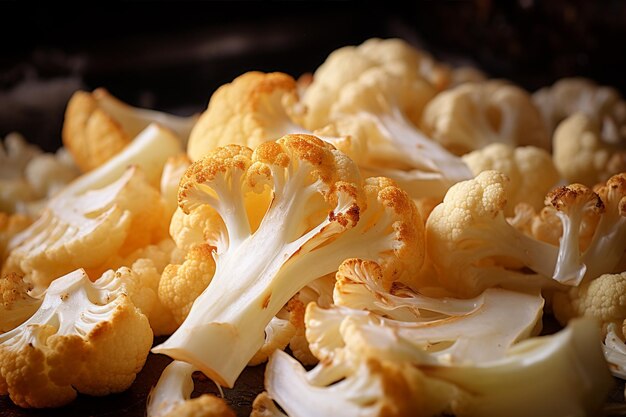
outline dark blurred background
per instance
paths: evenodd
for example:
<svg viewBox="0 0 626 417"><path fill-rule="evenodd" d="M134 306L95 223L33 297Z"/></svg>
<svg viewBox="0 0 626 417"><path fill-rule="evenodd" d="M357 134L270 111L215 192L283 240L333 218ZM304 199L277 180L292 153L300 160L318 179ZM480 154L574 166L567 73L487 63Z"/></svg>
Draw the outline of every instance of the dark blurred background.
<svg viewBox="0 0 626 417"><path fill-rule="evenodd" d="M431 52L438 58L456 63L472 63L494 77L505 77L532 91L561 77L577 75L586 76L626 92L626 1L610 0L600 2L564 0L536 1L531 0L499 1L480 0L460 2L417 2L401 5L389 2L129 2L110 4L76 3L72 6L41 5L19 2L0 3L0 43L0 138L10 131L19 130L30 140L51 151L61 145L60 133L65 103L77 88L92 89L102 86L131 104L187 115L204 110L212 92L220 85L249 70L283 71L295 76L315 70L332 50L345 45L358 44L371 37L400 37Z"/></svg>

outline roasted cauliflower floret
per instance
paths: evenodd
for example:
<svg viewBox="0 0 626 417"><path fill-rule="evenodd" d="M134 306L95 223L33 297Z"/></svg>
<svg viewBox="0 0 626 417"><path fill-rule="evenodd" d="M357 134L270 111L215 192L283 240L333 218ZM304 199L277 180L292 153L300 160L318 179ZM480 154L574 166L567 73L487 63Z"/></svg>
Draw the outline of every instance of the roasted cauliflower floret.
<svg viewBox="0 0 626 417"><path fill-rule="evenodd" d="M22 407L59 407L75 399L77 392L98 396L125 390L131 385L145 361L152 343L152 333L147 319L133 304L123 280L114 274L92 283L83 270L77 270L54 281L47 290L37 311L24 323L12 330L0 335L0 394L8 394L14 403Z"/></svg>
<svg viewBox="0 0 626 417"><path fill-rule="evenodd" d="M155 111L132 107L114 97L102 87L91 92L77 91L70 100L66 110L63 131L63 143L72 155L82 172L87 172L99 166L120 152L137 136L152 123L157 123L170 131L179 138L181 144L186 144L191 129L196 122L196 117L183 118Z"/></svg>

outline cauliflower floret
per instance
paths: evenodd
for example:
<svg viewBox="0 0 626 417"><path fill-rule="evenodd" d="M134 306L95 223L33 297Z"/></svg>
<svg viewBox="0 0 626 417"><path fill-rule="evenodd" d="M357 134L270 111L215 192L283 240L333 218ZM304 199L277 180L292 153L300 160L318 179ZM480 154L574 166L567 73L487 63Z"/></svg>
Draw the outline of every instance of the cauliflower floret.
<svg viewBox="0 0 626 417"><path fill-rule="evenodd" d="M463 156L463 160L469 167L475 176L485 170L496 170L506 175L511 180L511 191L505 213L507 217L514 214L514 209L520 203L525 202L539 211L543 206L545 196L556 184L560 178L559 174L552 161L551 155L545 150L531 146L523 147L515 147L501 143L493 143Z"/></svg>
<svg viewBox="0 0 626 417"><path fill-rule="evenodd" d="M188 154L192 161L198 160L216 148L230 144L244 145L254 149L260 144L269 140L275 140L287 134L306 132L292 120L298 99L296 81L289 75L277 72L267 74L253 71L243 74L228 84L223 85L212 95L207 109L202 115L191 133L187 150Z"/></svg>
<svg viewBox="0 0 626 417"><path fill-rule="evenodd" d="M61 275L80 267L87 269L92 275L97 276L109 267L108 260L117 255L125 256L138 248L160 241L164 237L166 230L159 193L147 183L137 168L131 167L115 182L103 188L73 195L61 194L53 200L39 218L28 228L16 236L10 242L10 254L5 262L3 273L16 272L25 276L25 280L31 284L36 293L42 292L52 280Z"/></svg>
<svg viewBox="0 0 626 417"><path fill-rule="evenodd" d="M64 148L59 149L55 154L42 152L37 146L28 144L22 136L16 133L8 134L0 148L0 211L11 213L15 212L34 216L38 215L47 200L60 191L65 185L78 176L79 172L71 157Z"/></svg>
<svg viewBox="0 0 626 417"><path fill-rule="evenodd" d="M270 398L276 401L288 416L341 415L348 416L419 415L430 416L441 415L498 417L503 415L520 417L530 415L549 416L594 415L601 409L612 383L600 346L597 342L598 333L594 321L578 319L558 334L523 341L507 349L503 357L479 363L468 361L463 363L439 364L432 360L430 355L406 342L404 337L381 327L365 327L348 315L343 322L329 334L325 335L329 342L337 342L334 351L350 361L344 362L322 362L309 372L284 352L276 351L271 357L266 369L265 385L268 393L255 404L257 411L269 413L276 408L269 403ZM274 416L282 414L256 414L252 416Z"/></svg>
<svg viewBox="0 0 626 417"><path fill-rule="evenodd" d="M162 240L166 236L168 219L164 212L163 202L159 192L149 184L158 184L162 169L168 157L180 153L180 145L169 133L155 126L151 126L121 153L100 167L74 181L50 201L40 218L10 241L8 249L10 253L3 267L3 273L15 272L25 275L25 279L33 285L35 292L39 293L55 278L79 267L86 268L89 274L96 277L112 266L107 263L118 257L124 257L139 248Z"/></svg>
<svg viewBox="0 0 626 417"><path fill-rule="evenodd" d="M158 295L161 302L171 313L177 326L183 323L189 312L193 303L196 299L207 287L211 281L215 272L215 263L212 255L215 248L207 244L198 244L188 251L182 264L170 264L164 270L158 288Z"/></svg>
<svg viewBox="0 0 626 417"><path fill-rule="evenodd" d="M14 403L22 407L58 407L75 399L77 391L89 395L104 395L125 390L129 387L144 364L152 342L152 335L147 318L132 304L124 281L114 274L92 283L83 270L77 270L55 280L47 290L39 308L27 321L10 331L0 335L0 394L8 394Z"/></svg>
<svg viewBox="0 0 626 417"><path fill-rule="evenodd" d="M62 136L64 145L73 156L82 172L87 172L101 165L120 152L138 135L152 123L157 123L170 131L179 138L181 145L185 145L192 127L197 122L197 117L179 117L160 112L132 107L115 98L104 89L100 88L90 93L82 91L76 91L70 100L66 110Z"/></svg>
<svg viewBox="0 0 626 417"><path fill-rule="evenodd" d="M163 171L160 182L160 189L161 197L164 203L165 207L166 216L171 219L177 208L178 187L181 179L191 162L185 154L179 154L168 159L163 168Z"/></svg>
<svg viewBox="0 0 626 417"><path fill-rule="evenodd" d="M551 86L543 88L533 94L533 101L541 112L547 127L552 133L561 122L576 113L582 113L600 123L606 123L604 130L613 137L620 136L625 137L626 105L618 91L613 88L605 86L600 86L591 80L579 77L575 78L565 78L561 79Z"/></svg>
<svg viewBox="0 0 626 417"><path fill-rule="evenodd" d="M305 127L312 130L321 128L330 122L333 118L333 107L345 89L349 90L352 83L359 83L360 78L372 70L381 70L386 71L389 66L400 70L402 75L408 79L415 80L422 80L434 87L423 87L422 94L413 97L413 105L421 115L421 108L437 89L443 88L449 84L449 69L434 61L428 54L414 48L404 41L399 39L370 39L358 46L348 46L333 51L322 65L315 71L311 85L304 92L302 102L307 108L307 112L303 121ZM420 122L414 119L414 123Z"/></svg>
<svg viewBox="0 0 626 417"><path fill-rule="evenodd" d="M419 227L421 223L409 197L386 179L370 179L363 187L355 166L347 157L317 138L304 135L288 135L275 142L264 142L255 151L235 145L217 149L190 167L181 183L178 202L186 213L204 204L212 205L224 222L216 242L205 242L215 246L216 270L210 285L196 300L181 327L164 343L154 348L154 352L167 354L177 359L189 362L222 385L231 386L247 362L263 344L265 328L270 321L299 290L317 278L335 271L345 258L353 256L376 260L383 265L386 280L413 284L410 272L398 259L413 258L413 267L419 268L423 257L423 243ZM256 230L251 227L246 210L246 199L256 193L271 194L269 207L262 208L265 214Z"/></svg>
<svg viewBox="0 0 626 417"><path fill-rule="evenodd" d="M626 171L626 134L618 141L611 141L602 130L602 125L591 117L581 113L576 113L560 123L553 136L553 157L554 163L560 173L567 181L581 183L591 187L597 183L606 181L611 175Z"/></svg>
<svg viewBox="0 0 626 417"><path fill-rule="evenodd" d="M483 171L475 179L459 183L450 188L442 203L433 210L426 224L426 237L428 254L434 265L442 285L451 291L466 296L477 295L485 289L498 285L508 288L531 287L542 287L555 285L546 277L552 277L556 266L559 248L532 238L517 230L507 222L504 216L504 210L509 199L510 182L505 175L496 171ZM529 268L537 274L522 272L523 267Z"/></svg>
<svg viewBox="0 0 626 417"><path fill-rule="evenodd" d="M13 329L29 318L37 309L41 303L41 300L32 297L27 293L33 288L25 283L22 276L14 273L11 273L0 277L0 334Z"/></svg>
<svg viewBox="0 0 626 417"><path fill-rule="evenodd" d="M534 105L528 93L517 87L501 81L489 81L482 83L468 83L440 93L425 108L421 126L425 133L456 155L461 155L494 143L502 143L512 146L529 145L550 150L550 136L537 109Z"/></svg>
<svg viewBox="0 0 626 417"><path fill-rule="evenodd" d="M602 326L603 334L606 335L608 327L611 323L621 326L626 318L626 271L619 274L605 274L595 279L583 283L579 286L571 288L568 292L560 292L553 295L553 309L555 316L561 324L566 325L568 321L575 317L590 316L598 319Z"/></svg>

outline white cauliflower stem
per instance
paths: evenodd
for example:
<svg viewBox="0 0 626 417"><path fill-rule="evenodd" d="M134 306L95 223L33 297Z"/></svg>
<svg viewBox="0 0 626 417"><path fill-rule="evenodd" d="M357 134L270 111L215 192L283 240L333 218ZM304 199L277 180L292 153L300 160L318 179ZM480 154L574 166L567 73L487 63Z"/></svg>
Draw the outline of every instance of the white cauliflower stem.
<svg viewBox="0 0 626 417"><path fill-rule="evenodd" d="M288 135L275 142L267 142L259 146L253 154L249 149L234 145L218 149L190 167L181 183L179 201L183 210L189 211L202 204L210 204L223 219L225 227L215 244L216 271L210 285L195 301L188 316L179 329L165 342L152 350L190 363L220 384L230 387L248 362L264 343L264 329L281 308L302 288L314 280L336 270L346 257L362 257L379 261L387 267L394 279L404 279L395 264L386 259L410 254L419 264L422 254L416 247L415 210L406 194L397 195L393 186L379 187L373 183L365 187L365 191L374 192L375 198L369 198L366 211L358 172L350 160L331 146L312 136ZM252 230L245 208L245 201L251 193L271 192L271 202L257 229ZM396 200L386 201L385 194L392 194Z"/></svg>

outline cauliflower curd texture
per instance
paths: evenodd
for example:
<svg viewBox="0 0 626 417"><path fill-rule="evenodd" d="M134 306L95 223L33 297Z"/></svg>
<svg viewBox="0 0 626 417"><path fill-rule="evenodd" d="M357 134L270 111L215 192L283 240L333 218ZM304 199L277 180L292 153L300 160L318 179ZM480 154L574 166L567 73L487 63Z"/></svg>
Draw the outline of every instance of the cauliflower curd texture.
<svg viewBox="0 0 626 417"><path fill-rule="evenodd" d="M253 402L251 417L406 417L601 416L615 377L626 379L626 103L618 91L581 78L565 79L532 94L506 80L493 80L475 68L451 66L399 39L374 39L333 51L315 71L296 78L281 72L247 71L215 90L201 116L180 117L123 103L103 89L75 92L67 106L62 134L63 148L47 154L14 132L0 142L0 393L22 408L62 407L80 395L101 396L128 389L152 352L172 359L153 383L146 402L146 417L231 417L242 412L221 390L250 389L238 379L247 367L266 363L264 389ZM223 398L199 391L198 378L213 380Z"/></svg>

